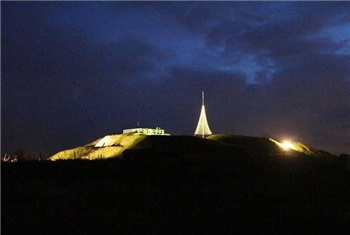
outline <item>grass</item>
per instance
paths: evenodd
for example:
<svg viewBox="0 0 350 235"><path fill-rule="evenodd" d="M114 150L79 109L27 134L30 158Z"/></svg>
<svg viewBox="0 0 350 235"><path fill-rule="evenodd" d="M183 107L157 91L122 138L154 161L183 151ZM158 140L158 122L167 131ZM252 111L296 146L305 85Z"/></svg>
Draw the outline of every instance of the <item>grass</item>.
<svg viewBox="0 0 350 235"><path fill-rule="evenodd" d="M111 135L107 136L111 141L111 145L106 147L95 147L95 145L103 139L101 138L90 143L84 146L80 146L72 149L61 151L50 157L50 159L54 161L59 160L65 160L84 159L91 160L113 158L118 158L122 157L122 154L125 149L133 148L136 144L146 138L146 136L142 135L119 134L115 135Z"/></svg>
<svg viewBox="0 0 350 235"><path fill-rule="evenodd" d="M205 139L192 136L152 136L136 134L119 134L115 135L109 135L94 141L84 146L62 151L49 158L53 160L87 159L90 160L114 158L121 158L126 155L143 156L147 155L160 156L212 158L218 156L221 158L246 158L259 156L304 155L324 157L331 157L332 155L324 151L320 151L300 142L293 142L296 147L296 151L290 150L287 152L267 138L242 136L225 134L218 134L212 135ZM95 147L97 145L106 142L107 144L102 147Z"/></svg>
<svg viewBox="0 0 350 235"><path fill-rule="evenodd" d="M271 142L268 138L258 137L241 136L237 135L221 134L215 134L210 136L209 135L208 139L217 141L236 146L239 146L252 151L259 152L265 154L271 155L275 155L282 152L281 148L278 147L275 143Z"/></svg>
<svg viewBox="0 0 350 235"><path fill-rule="evenodd" d="M242 162L217 156L202 158L180 158L172 159L164 155L161 159L144 161L139 158L131 160L116 158L98 161L60 161L24 162L16 164L2 164L2 234L120 234L215 233L253 233L257 234L272 233L325 233L329 232L346 234L349 230L350 208L350 176L343 164L334 159L328 162L323 161L319 158L308 157L292 158L276 158L262 157L255 161ZM161 141L177 142L185 141L187 137L166 139ZM140 143L142 148L153 145L157 138L151 138L148 143ZM210 140L195 139L192 144L206 143Z"/></svg>

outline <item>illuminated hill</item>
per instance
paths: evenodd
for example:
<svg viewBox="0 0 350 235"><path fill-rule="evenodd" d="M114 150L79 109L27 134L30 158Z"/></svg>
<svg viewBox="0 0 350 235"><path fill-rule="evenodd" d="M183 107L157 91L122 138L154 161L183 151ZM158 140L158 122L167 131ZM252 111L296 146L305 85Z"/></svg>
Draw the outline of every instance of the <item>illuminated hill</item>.
<svg viewBox="0 0 350 235"><path fill-rule="evenodd" d="M162 154L182 157L185 156L208 156L225 151L228 153L233 154L238 151L239 148L234 146L228 146L227 144L191 136L153 136L138 134L118 134L114 135L109 135L95 141L84 146L80 146L75 148L62 151L48 158L52 160L88 159L89 160L113 158L121 158L125 155L151 155L149 154L158 155Z"/></svg>
<svg viewBox="0 0 350 235"><path fill-rule="evenodd" d="M310 146L300 142L292 142L282 143L270 138L256 137L243 136L226 134L215 134L208 137L208 139L213 140L232 145L243 147L249 150L249 151L258 152L270 155L305 155L319 157L329 157L334 156L328 152L322 150L318 150Z"/></svg>
<svg viewBox="0 0 350 235"><path fill-rule="evenodd" d="M140 134L117 134L115 135L108 135L84 146L81 146L59 152L49 158L51 160L64 160L85 159L89 160L130 157L167 158L185 158L190 157L201 158L240 158L252 156L297 156L304 155L320 157L323 156L333 156L325 151L317 150L309 146L299 142L288 143L290 146L286 147L281 143L272 139L260 137L252 137L223 134L218 134L212 135L205 139L192 136L152 136Z"/></svg>
<svg viewBox="0 0 350 235"><path fill-rule="evenodd" d="M134 148L137 144L139 142L143 140L147 137L146 135L128 134L119 134L115 135L108 135L100 139L95 140L95 141L84 146L80 146L75 148L62 151L57 153L49 158L51 160L60 160L81 159L85 159L90 160L112 158L117 157L121 157L123 152L125 149Z"/></svg>

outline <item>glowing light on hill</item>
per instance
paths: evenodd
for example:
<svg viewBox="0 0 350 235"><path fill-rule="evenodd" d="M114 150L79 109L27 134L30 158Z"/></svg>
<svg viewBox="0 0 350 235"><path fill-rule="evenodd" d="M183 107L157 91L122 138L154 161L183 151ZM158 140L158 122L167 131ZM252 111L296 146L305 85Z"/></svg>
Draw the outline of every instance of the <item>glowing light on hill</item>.
<svg viewBox="0 0 350 235"><path fill-rule="evenodd" d="M110 137L110 136L106 136L100 140L95 146L96 147L106 147L110 146L114 144L114 142L113 138Z"/></svg>
<svg viewBox="0 0 350 235"><path fill-rule="evenodd" d="M283 141L285 142L281 143L281 147L285 150L287 151L287 150L291 149L295 149L295 147L292 142L288 141Z"/></svg>
<svg viewBox="0 0 350 235"><path fill-rule="evenodd" d="M287 151L291 149L296 150L298 149L296 145L295 147L295 143L294 145L293 142L287 140L282 142L280 142L271 138L269 140L273 142L283 149L285 151Z"/></svg>

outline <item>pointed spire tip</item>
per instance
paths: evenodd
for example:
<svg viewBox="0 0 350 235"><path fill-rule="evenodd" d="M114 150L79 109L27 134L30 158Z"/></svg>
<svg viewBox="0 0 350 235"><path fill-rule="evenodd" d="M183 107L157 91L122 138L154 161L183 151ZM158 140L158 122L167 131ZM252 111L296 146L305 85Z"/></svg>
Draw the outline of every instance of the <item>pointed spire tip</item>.
<svg viewBox="0 0 350 235"><path fill-rule="evenodd" d="M204 105L204 91L202 91L202 105Z"/></svg>

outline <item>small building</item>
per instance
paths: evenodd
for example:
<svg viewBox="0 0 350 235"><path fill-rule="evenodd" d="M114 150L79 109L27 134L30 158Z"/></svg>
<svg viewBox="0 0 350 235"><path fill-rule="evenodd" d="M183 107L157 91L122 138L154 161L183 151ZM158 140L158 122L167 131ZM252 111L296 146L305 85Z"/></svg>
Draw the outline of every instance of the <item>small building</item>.
<svg viewBox="0 0 350 235"><path fill-rule="evenodd" d="M164 129L159 128L161 127L156 127L155 129L149 128L141 128L125 129L123 130L123 134L127 134L132 133L136 134L153 135L171 135L166 133L165 133Z"/></svg>

